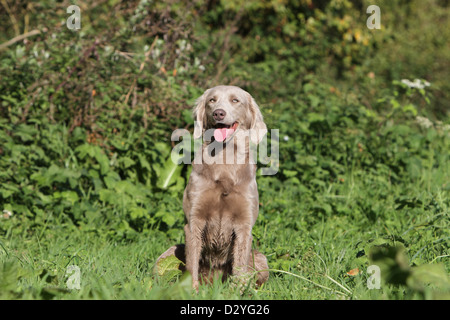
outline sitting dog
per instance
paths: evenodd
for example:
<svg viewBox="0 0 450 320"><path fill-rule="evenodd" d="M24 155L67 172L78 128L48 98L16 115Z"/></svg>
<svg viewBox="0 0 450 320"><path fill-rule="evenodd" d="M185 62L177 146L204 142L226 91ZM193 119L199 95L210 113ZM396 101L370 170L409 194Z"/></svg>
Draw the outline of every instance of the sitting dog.
<svg viewBox="0 0 450 320"><path fill-rule="evenodd" d="M269 278L267 260L265 256L252 248L252 228L257 218L259 209L259 200L256 179L256 165L249 147L249 140L258 145L268 131L257 103L249 93L235 86L218 86L208 89L197 101L194 110L194 140L209 134L210 139L204 142L201 148L194 158L192 171L183 198L183 208L187 222L185 232L186 244L171 247L158 258L158 260L174 255L185 263L185 268L192 274L192 287L198 291L199 281L211 282L213 278L219 277L224 281L229 275L245 278L255 272L257 276L255 283L259 286Z"/></svg>

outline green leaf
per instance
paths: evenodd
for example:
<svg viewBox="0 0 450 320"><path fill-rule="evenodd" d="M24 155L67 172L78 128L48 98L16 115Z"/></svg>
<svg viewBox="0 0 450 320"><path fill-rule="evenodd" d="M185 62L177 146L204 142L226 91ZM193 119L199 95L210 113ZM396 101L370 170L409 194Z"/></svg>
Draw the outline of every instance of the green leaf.
<svg viewBox="0 0 450 320"><path fill-rule="evenodd" d="M85 143L85 144L78 146L75 150L75 152L77 152L80 159L83 159L88 155L92 157L93 157L93 147L89 144Z"/></svg>
<svg viewBox="0 0 450 320"><path fill-rule="evenodd" d="M109 165L109 160L108 158L102 151L99 147L96 147L94 156L97 161L100 165L100 169L102 174L104 175L105 174L109 171L110 166Z"/></svg>
<svg viewBox="0 0 450 320"><path fill-rule="evenodd" d="M188 109L186 109L182 111L182 118L185 123L193 123L192 111Z"/></svg>
<svg viewBox="0 0 450 320"><path fill-rule="evenodd" d="M325 118L323 114L316 113L312 112L314 113L309 113L307 116L308 121L311 122L320 122L325 120Z"/></svg>
<svg viewBox="0 0 450 320"><path fill-rule="evenodd" d="M180 176L182 168L182 165L178 165L171 160L170 156L168 160L167 160L162 168L160 168L159 172L157 171L158 174L157 187L164 190L170 188L168 187L175 183Z"/></svg>
<svg viewBox="0 0 450 320"><path fill-rule="evenodd" d="M135 163L136 162L132 159L128 157L121 157L119 160L120 163L122 163L124 168L126 169L134 165Z"/></svg>
<svg viewBox="0 0 450 320"><path fill-rule="evenodd" d="M101 174L106 174L109 170L110 169L110 165L108 157L106 156L101 148L97 146L94 146L86 143L78 147L74 150L77 152L80 159L84 159L88 154L91 158L93 158L99 163L100 167Z"/></svg>
<svg viewBox="0 0 450 320"><path fill-rule="evenodd" d="M169 281L174 278L178 276L182 273L180 269L179 269L183 262L181 261L173 255L172 255L165 258L159 260L156 265L157 272L158 276L162 277L167 281Z"/></svg>
<svg viewBox="0 0 450 320"><path fill-rule="evenodd" d="M144 217L148 214L146 209L139 207L135 207L130 209L130 215L133 220L136 219Z"/></svg>
<svg viewBox="0 0 450 320"><path fill-rule="evenodd" d="M17 136L24 142L31 141L33 141L38 133L36 129L32 126L21 124L23 125L19 125L17 129L14 133Z"/></svg>
<svg viewBox="0 0 450 320"><path fill-rule="evenodd" d="M129 144L122 140L123 141L112 140L111 143L116 149L123 151L127 150L129 146Z"/></svg>
<svg viewBox="0 0 450 320"><path fill-rule="evenodd" d="M403 112L408 112L408 111L412 113L414 115L412 116L417 116L418 113L416 108L413 104L409 104L407 105L406 105L402 108Z"/></svg>
<svg viewBox="0 0 450 320"><path fill-rule="evenodd" d="M406 280L411 273L410 269L403 245L398 245L396 246L378 246L374 247L370 250L369 257L372 264L376 265L380 268L381 272L382 279L387 283L398 285L406 285Z"/></svg>
<svg viewBox="0 0 450 320"><path fill-rule="evenodd" d="M161 220L165 223L170 227L172 227L175 223L177 219L177 218L175 214L169 211L164 210L162 210L166 208L164 206L163 209L159 210L155 215L156 219L157 218L161 217Z"/></svg>
<svg viewBox="0 0 450 320"><path fill-rule="evenodd" d="M99 192L99 199L104 202L112 204L115 204L117 201L117 196L116 192L113 191L108 189L101 189Z"/></svg>
<svg viewBox="0 0 450 320"><path fill-rule="evenodd" d="M9 197L13 194L14 194L14 191L10 190L0 189L0 194L1 194L3 199L7 199Z"/></svg>
<svg viewBox="0 0 450 320"><path fill-rule="evenodd" d="M412 268L411 276L407 280L407 285L416 290L423 290L426 285L430 284L435 286L441 289L450 290L450 283L449 278L443 265L441 264L424 264Z"/></svg>
<svg viewBox="0 0 450 320"><path fill-rule="evenodd" d="M108 189L114 189L117 183L117 182L121 181L121 179L119 175L115 172L113 171L109 171L107 175L104 178L105 185L106 185Z"/></svg>
<svg viewBox="0 0 450 320"><path fill-rule="evenodd" d="M139 162L142 168L144 168L150 171L151 171L151 167L149 163L146 159L144 155L140 154L138 154Z"/></svg>
<svg viewBox="0 0 450 320"><path fill-rule="evenodd" d="M65 191L61 192L55 192L52 196L56 199L61 198L68 201L73 205L74 205L74 203L79 201L79 197L77 193L73 191Z"/></svg>
<svg viewBox="0 0 450 320"><path fill-rule="evenodd" d="M3 262L0 266L0 297L2 292L3 291L10 291L14 290L17 285L18 269L18 264L12 261L5 261L7 262Z"/></svg>
<svg viewBox="0 0 450 320"><path fill-rule="evenodd" d="M295 177L298 173L298 172L293 170L289 170L285 169L284 171L283 169L283 173L286 177L290 178L291 177Z"/></svg>

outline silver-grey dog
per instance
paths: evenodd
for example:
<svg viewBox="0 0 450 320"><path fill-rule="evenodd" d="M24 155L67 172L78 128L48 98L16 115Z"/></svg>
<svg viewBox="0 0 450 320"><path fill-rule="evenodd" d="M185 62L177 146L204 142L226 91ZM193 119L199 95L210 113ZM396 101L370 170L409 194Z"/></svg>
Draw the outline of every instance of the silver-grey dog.
<svg viewBox="0 0 450 320"><path fill-rule="evenodd" d="M259 108L255 101L249 93L235 86L218 86L209 89L198 99L194 111L195 126L194 131L194 139L200 138L210 129L211 141L205 141L193 160L193 169L184 193L183 207L187 221L185 228L186 244L173 246L160 256L157 260L174 255L185 263L185 268L192 274L192 287L198 290L199 281L211 282L213 278L220 277L224 280L231 275L244 278L256 271L256 285L266 282L269 276L266 256L252 249L252 228L257 218L259 210L259 200L256 179L256 165L249 150L249 140L258 145L268 131Z"/></svg>

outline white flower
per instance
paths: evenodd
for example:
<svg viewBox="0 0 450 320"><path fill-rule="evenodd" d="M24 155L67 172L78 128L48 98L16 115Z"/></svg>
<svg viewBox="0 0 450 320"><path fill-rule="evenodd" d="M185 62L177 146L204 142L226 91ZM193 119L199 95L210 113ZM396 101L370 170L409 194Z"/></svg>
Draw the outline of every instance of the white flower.
<svg viewBox="0 0 450 320"><path fill-rule="evenodd" d="M423 89L426 87L431 85L430 83L424 80L423 81L419 79L415 79L414 82L411 81L407 79L402 79L401 82L405 84L409 87L412 88Z"/></svg>
<svg viewBox="0 0 450 320"><path fill-rule="evenodd" d="M289 138L286 134L283 138L284 141L288 141L289 139Z"/></svg>
<svg viewBox="0 0 450 320"><path fill-rule="evenodd" d="M3 216L0 216L6 219L10 218L12 216L12 212L8 210L3 210Z"/></svg>
<svg viewBox="0 0 450 320"><path fill-rule="evenodd" d="M406 85L411 87L412 83L410 80L406 79L402 79L401 82L405 84L406 84Z"/></svg>
<svg viewBox="0 0 450 320"><path fill-rule="evenodd" d="M433 124L429 119L425 117L417 116L416 118L416 122L422 127L427 129L433 126Z"/></svg>

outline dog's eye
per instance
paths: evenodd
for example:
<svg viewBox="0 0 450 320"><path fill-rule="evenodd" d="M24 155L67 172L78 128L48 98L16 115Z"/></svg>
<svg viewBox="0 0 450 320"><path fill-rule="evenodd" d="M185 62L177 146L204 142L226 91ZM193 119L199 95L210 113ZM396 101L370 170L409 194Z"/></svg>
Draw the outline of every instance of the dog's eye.
<svg viewBox="0 0 450 320"><path fill-rule="evenodd" d="M238 103L239 101L239 100L235 98L235 99L232 100L233 103Z"/></svg>
<svg viewBox="0 0 450 320"><path fill-rule="evenodd" d="M217 101L213 98L212 98L208 101L213 103Z"/></svg>

